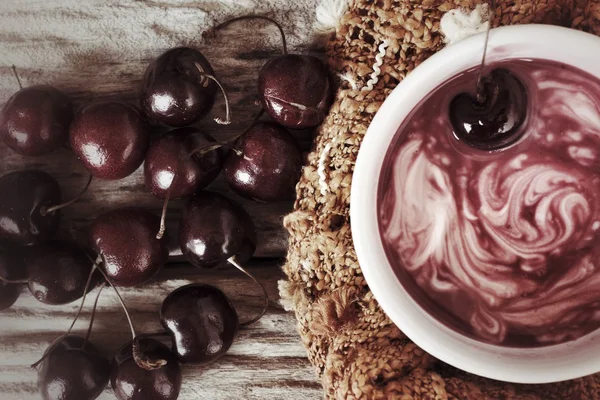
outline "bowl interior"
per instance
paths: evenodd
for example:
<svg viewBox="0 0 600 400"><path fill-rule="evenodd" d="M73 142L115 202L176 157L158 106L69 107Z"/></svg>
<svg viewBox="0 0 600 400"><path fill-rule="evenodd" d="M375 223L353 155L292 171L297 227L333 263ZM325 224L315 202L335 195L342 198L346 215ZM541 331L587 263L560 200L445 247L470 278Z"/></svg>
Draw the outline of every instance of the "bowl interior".
<svg viewBox="0 0 600 400"><path fill-rule="evenodd" d="M379 234L377 208L378 179L389 147L403 121L419 102L442 83L459 73L480 63L485 36L480 34L449 46L431 57L412 72L388 97L374 118L361 145L352 181L351 204L352 235L359 262L370 288L385 312L399 328L419 346L435 357L462 370L493 379L521 383L542 383L560 381L579 377L600 371L600 329L574 341L552 346L528 349L494 346L467 338L441 324L421 308L403 288L387 259ZM487 58L491 62L514 58L523 59L545 59L569 64L600 78L600 66L596 54L600 54L600 39L592 35L561 27L534 25L500 27L491 31Z"/></svg>

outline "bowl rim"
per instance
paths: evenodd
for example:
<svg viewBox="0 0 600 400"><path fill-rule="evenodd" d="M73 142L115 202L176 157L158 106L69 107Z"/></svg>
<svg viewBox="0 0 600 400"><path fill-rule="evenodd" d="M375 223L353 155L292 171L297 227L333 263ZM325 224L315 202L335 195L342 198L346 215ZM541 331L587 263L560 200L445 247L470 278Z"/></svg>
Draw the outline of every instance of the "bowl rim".
<svg viewBox="0 0 600 400"><path fill-rule="evenodd" d="M393 271L385 253L380 237L377 216L377 193L382 166L389 147L400 125L424 97L415 93L428 93L445 81L471 66L479 65L485 33L480 33L450 45L428 58L406 77L388 96L374 117L363 139L356 161L351 185L350 208L351 231L357 258L366 281L383 310L405 335L426 352L444 362L467 372L493 379L516 383L548 383L577 378L600 371L600 358L589 352L586 361L573 364L571 354L593 345L594 339L600 339L600 329L574 341L540 348L520 349L490 345L464 336L444 326L420 307L405 290ZM600 79L600 68L592 68L594 54L600 54L600 38L591 34L567 28L549 25L528 24L495 28L490 31L488 60L535 58L559 61L584 70ZM553 50L556 55L549 57L526 56L539 50L540 46L549 53ZM565 356L554 358L551 354L560 350Z"/></svg>

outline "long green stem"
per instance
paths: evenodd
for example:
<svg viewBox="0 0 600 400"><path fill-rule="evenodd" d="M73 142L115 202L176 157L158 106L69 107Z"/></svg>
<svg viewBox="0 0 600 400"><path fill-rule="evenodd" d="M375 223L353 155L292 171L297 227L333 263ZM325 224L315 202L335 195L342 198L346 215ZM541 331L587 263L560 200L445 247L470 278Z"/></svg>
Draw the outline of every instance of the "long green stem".
<svg viewBox="0 0 600 400"><path fill-rule="evenodd" d="M94 302L89 324L87 332L86 331L85 341L88 341L91 334L95 318L98 302L103 289L106 285L106 282L103 282L99 287L99 289Z"/></svg>
<svg viewBox="0 0 600 400"><path fill-rule="evenodd" d="M19 76L15 65L12 65L12 70L15 77L18 83L19 88L22 89L23 89L23 87Z"/></svg>
<svg viewBox="0 0 600 400"><path fill-rule="evenodd" d="M224 120L218 117L214 118L214 120L217 124L224 125L228 125L231 123L231 119L229 101L227 94L224 88L217 78L212 75L205 73L202 67L198 63L194 63L197 69L201 75L215 82L221 91L223 95L225 103L226 111L226 115Z"/></svg>
<svg viewBox="0 0 600 400"><path fill-rule="evenodd" d="M121 295L104 271L100 267L99 269L100 273L104 276L105 279L112 288L115 293L122 308L126 316L130 329L132 337L135 341L136 335L137 337L133 322L130 315L128 308L127 308Z"/></svg>
<svg viewBox="0 0 600 400"><path fill-rule="evenodd" d="M29 281L27 279L17 280L13 280L7 279L1 276L0 277L0 281L1 281L8 284L28 284Z"/></svg>
<svg viewBox="0 0 600 400"><path fill-rule="evenodd" d="M120 293L103 270L99 268L99 270L114 291L126 316L131 331L132 339L132 351L134 360L139 367L148 370L153 370L158 369L167 364L167 361L163 359L154 359L146 356L141 348L134 326L133 322L128 309Z"/></svg>
<svg viewBox="0 0 600 400"><path fill-rule="evenodd" d="M263 293L264 303L263 307L260 313L256 316L248 321L239 324L242 327L247 326L259 320L266 312L269 306L270 302L268 294L265 287L250 273L238 263L234 256L228 259L228 262L231 264L247 276L258 285L261 289Z"/></svg>
<svg viewBox="0 0 600 400"><path fill-rule="evenodd" d="M40 214L43 216L53 213L61 209L71 205L78 201L87 191L94 177L90 174L87 182L83 190L76 196L70 200L64 203L46 208L45 207L40 210Z"/></svg>
<svg viewBox="0 0 600 400"><path fill-rule="evenodd" d="M84 287L82 299L80 305L76 314L70 326L66 332L58 338L55 341L46 351L40 359L30 366L33 368L37 368L45 359L51 353L52 349L58 345L62 340L70 334L74 327L77 321L81 314L87 295L90 284L92 280L93 275L96 270L101 271L98 265L101 261L101 259L99 256L94 263L90 272L87 279L86 283Z"/></svg>
<svg viewBox="0 0 600 400"><path fill-rule="evenodd" d="M487 53L488 47L489 36L495 12L495 0L489 0L488 21L488 27L486 33L483 52L479 72L476 89L477 99L478 103L484 103L486 99L484 94L483 75Z"/></svg>
<svg viewBox="0 0 600 400"><path fill-rule="evenodd" d="M275 25L279 31L282 39L283 54L288 54L286 37L282 27L278 22L271 18L265 16L255 15L247 15L233 18L222 23L202 33L202 37L212 37L216 36L216 32L221 29L235 22L245 20L257 19L264 20L271 23Z"/></svg>
<svg viewBox="0 0 600 400"><path fill-rule="evenodd" d="M99 270L98 266L101 261L101 259L99 256L94 263L93 267L89 274L84 290L83 297L76 315L72 323L67 331L64 336L67 336L72 330L81 313L82 309L84 305L85 301L92 278L93 275L96 270Z"/></svg>

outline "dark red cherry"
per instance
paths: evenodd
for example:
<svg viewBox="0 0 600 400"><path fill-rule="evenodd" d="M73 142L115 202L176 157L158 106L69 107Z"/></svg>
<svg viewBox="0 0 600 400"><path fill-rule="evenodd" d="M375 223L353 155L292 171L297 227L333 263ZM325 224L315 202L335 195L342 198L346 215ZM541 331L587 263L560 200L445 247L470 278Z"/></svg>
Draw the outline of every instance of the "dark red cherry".
<svg viewBox="0 0 600 400"><path fill-rule="evenodd" d="M230 152L224 164L224 176L228 184L239 194L248 198L264 201L294 200L295 196L295 187L300 177L302 166L302 153L299 145L292 135L279 125L271 122L258 122L238 138L234 145L242 153Z"/></svg>
<svg viewBox="0 0 600 400"><path fill-rule="evenodd" d="M36 299L44 304L57 305L68 304L82 297L88 277L91 272L93 264L81 248L73 243L53 241L46 244L32 248L27 258L27 274L29 282L29 290ZM88 289L92 291L98 279L94 279Z"/></svg>
<svg viewBox="0 0 600 400"><path fill-rule="evenodd" d="M84 106L75 116L70 131L70 143L74 152L94 177L107 180L114 180L126 177L134 172L143 162L149 143L149 128L139 109L132 105L117 101L101 101Z"/></svg>
<svg viewBox="0 0 600 400"><path fill-rule="evenodd" d="M212 268L224 263L231 257L235 256L239 263L244 263L251 258L256 248L256 230L251 218L241 206L221 194L202 190L191 197L183 208L180 222L179 241L182 252L193 265L206 268Z"/></svg>
<svg viewBox="0 0 600 400"><path fill-rule="evenodd" d="M514 143L520 139L525 131L521 128L525 121L528 108L528 99L527 90L523 82L516 76L507 70L503 69L496 69L484 78L478 99L469 93L461 93L451 101L449 110L450 118L455 136L470 146L487 151L501 149Z"/></svg>
<svg viewBox="0 0 600 400"><path fill-rule="evenodd" d="M322 122L333 100L333 93L327 68L318 58L311 56L287 54L269 60L260 71L258 84L259 88L259 98L264 108L273 120L286 127L298 129L317 126Z"/></svg>
<svg viewBox="0 0 600 400"><path fill-rule="evenodd" d="M138 338L139 346L144 355L152 358L166 360L166 364L157 369L147 370L138 366L133 357L133 347L131 343L121 349L115 356L112 362L110 380L115 396L120 400L174 400L178 398L181 387L182 379L180 366L176 358L166 345L151 338Z"/></svg>
<svg viewBox="0 0 600 400"><path fill-rule="evenodd" d="M140 285L154 276L166 262L168 255L166 239L155 239L158 231L160 222L157 216L143 209L130 207L118 209L104 214L96 218L91 227L91 239L92 247L102 258L102 267L112 284L129 287Z"/></svg>
<svg viewBox="0 0 600 400"><path fill-rule="evenodd" d="M25 255L20 247L12 243L4 241L0 241L0 276L5 279L16 281L26 279L25 261L24 260ZM4 310L12 306L18 298L21 291L22 284L8 283L0 281L0 311Z"/></svg>
<svg viewBox="0 0 600 400"><path fill-rule="evenodd" d="M102 393L108 382L110 371L110 364L92 343L79 336L70 335L64 338L59 338L48 350L49 354L43 361L38 371L38 388L43 400L94 400Z"/></svg>
<svg viewBox="0 0 600 400"><path fill-rule="evenodd" d="M239 329L239 320L236 311L224 293L215 287L203 284L192 284L177 289L170 293L163 302L160 312L160 319L163 326L172 333L174 348L181 363L202 364L212 362L229 350Z"/></svg>
<svg viewBox="0 0 600 400"><path fill-rule="evenodd" d="M146 156L144 167L145 183L147 188L156 196L164 200L170 187L170 198L178 198L187 196L209 185L219 175L224 159L224 152L219 149L202 154L198 152L192 155L191 152L204 146L208 147L217 143L211 136L193 127L175 129L167 133L152 143Z"/></svg>
<svg viewBox="0 0 600 400"><path fill-rule="evenodd" d="M59 211L46 213L46 209L61 202L61 190L56 180L44 172L36 170L25 170L7 174L0 178L0 239L7 239L23 245L27 245L44 242L50 239L58 229L60 216Z"/></svg>
<svg viewBox="0 0 600 400"><path fill-rule="evenodd" d="M182 127L193 123L209 113L214 104L218 87L215 82L206 77L205 73L214 77L214 72L208 60L197 50L185 47L179 47L167 51L161 55L147 67L143 81L140 100L143 111L154 122L163 125L175 127ZM202 71L197 70L196 63L200 66Z"/></svg>
<svg viewBox="0 0 600 400"><path fill-rule="evenodd" d="M7 146L17 153L27 156L39 156L53 151L62 145L68 138L69 128L73 115L71 100L62 91L50 86L40 85L21 89L10 98L4 107L0 116L0 134Z"/></svg>

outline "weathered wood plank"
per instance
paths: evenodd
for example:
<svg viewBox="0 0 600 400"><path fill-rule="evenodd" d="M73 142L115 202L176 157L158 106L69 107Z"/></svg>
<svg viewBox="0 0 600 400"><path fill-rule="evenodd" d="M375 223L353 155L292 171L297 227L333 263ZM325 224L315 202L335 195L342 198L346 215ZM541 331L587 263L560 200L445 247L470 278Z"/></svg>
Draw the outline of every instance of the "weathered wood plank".
<svg viewBox="0 0 600 400"><path fill-rule="evenodd" d="M305 0L297 4L280 0L235 2L226 0L189 2L173 0L169 1L54 0L41 2L32 0L4 0L0 5L0 104L4 103L18 88L10 66L16 65L24 85L51 84L69 93L77 104L100 98L118 98L136 102L142 75L150 60L169 48L180 45L196 46L204 52L229 93L234 119L230 126L220 126L212 121L212 116L224 115L224 104L220 95L211 116L199 122L197 126L222 141L233 138L243 130L260 109L255 104L257 75L262 64L270 57L280 53L279 37L274 27L242 23L222 31L218 37L207 43L202 41L200 32L231 15L239 15L245 10L279 16L287 32L291 47L301 52L309 52L308 23L312 17L312 0ZM84 226L89 220L103 211L125 205L135 204L158 211L162 204L145 190L142 169L125 179L115 182L95 181L88 195L79 203L64 212L64 221ZM86 171L67 148L43 157L29 158L16 155L0 142L0 173L26 168L41 168L55 177L62 185L66 198L77 193L84 183ZM258 257L285 255L287 236L281 225L281 217L291 210L291 203L260 204L240 198L232 193L220 176L209 188L227 194L244 205L256 222L259 233ZM306 148L310 145L311 131L294 132ZM178 202L173 202L172 208L175 219Z"/></svg>
<svg viewBox="0 0 600 400"><path fill-rule="evenodd" d="M182 45L197 46L208 58L229 93L233 112L233 124L219 127L210 116L196 125L220 140L232 139L252 120L258 109L255 104L257 72L268 58L280 53L280 41L275 28L262 24L241 24L233 26L208 43L201 39L201 31L231 16L253 13L273 16L283 24L291 49L297 52L319 54L320 49L312 43L311 28L316 0L1 0L0 5L0 106L18 89L9 66L16 65L24 85L51 84L69 93L78 105L99 98L116 98L135 102L143 71L150 60L169 48ZM266 316L257 323L243 330L228 354L208 368L184 366L184 382L180 399L313 399L321 397L321 390L296 331L294 316L272 306ZM41 305L25 290L15 306L0 314L0 400L37 400L36 373L28 367L57 336L68 327L77 305L54 307ZM141 288L122 290L139 332L160 329L157 312L163 298L173 289L193 281L201 281L219 286L231 297L243 321L261 308L260 291L245 277L231 268L203 271L184 265L169 266L151 283ZM141 170L118 182L95 181L82 200L63 213L62 235L73 225L83 233L90 220L104 211L126 205L137 205L158 212L162 204L145 190ZM39 168L53 175L63 187L65 199L75 195L84 184L87 176L85 170L67 148L41 158L24 158L14 154L0 143L0 174L23 168ZM261 204L242 199L232 193L220 177L209 189L225 193L241 203L251 214L257 226L259 243L256 255L260 257L282 257L285 252L287 237L280 220L291 208L291 203ZM108 356L129 340L126 321L113 293L106 291L102 296L92 339ZM276 281L283 276L276 261L264 261L249 267L266 284L271 298L277 299ZM176 222L181 201L171 205L169 216L171 239L176 239ZM312 132L293 132L309 149ZM224 104L220 96L211 116L223 116ZM89 317L87 308L77 329L82 332ZM105 400L115 398L108 389L99 399ZM177 255L177 245L174 241L171 254Z"/></svg>
<svg viewBox="0 0 600 400"><path fill-rule="evenodd" d="M133 205L149 209L159 216L162 205L162 201L150 194L144 186L143 166L132 175L120 181L93 181L87 194L78 202L62 211L62 222L61 228L64 235L68 236L70 227L74 226L84 231L91 220L106 211L120 207ZM14 153L1 144L0 149L0 174L28 168L42 169L57 179L63 189L65 199L71 198L81 191L87 179L87 172L70 150L61 149L51 154L38 158L24 157ZM218 191L241 203L252 217L257 227L258 241L257 257L278 257L285 254L287 242L287 234L282 226L282 216L291 210L291 204L287 202L265 204L246 200L234 194L221 177L207 189ZM171 253L177 256L180 252L177 240L177 226L180 208L185 200L178 200L170 202L169 215L169 234Z"/></svg>
<svg viewBox="0 0 600 400"><path fill-rule="evenodd" d="M277 399L318 398L322 391L306 358L306 353L296 333L294 317L275 305L271 307L266 315L255 324L241 330L235 343L227 354L209 367L183 366L184 382L180 399L194 399L201 394L216 399ZM0 397L4 400L20 400L37 398L36 372L27 366L37 360L47 346L68 327L77 307L77 302L61 307L43 305L37 302L25 288L15 306L0 315ZM158 310L163 299L173 289L192 282L202 282L218 286L230 297L243 321L251 317L261 308L262 300L259 289L240 273L232 268L223 268L213 271L202 271L185 264L177 264L164 269L155 280L141 288L120 290L131 312L138 332L154 332L162 329L158 320ZM129 327L113 291L106 289L101 297L91 340L109 357L130 339ZM271 299L278 299L276 281L282 274L277 264L270 262L249 265L249 270L265 284ZM91 294L81 320L76 326L76 332L82 334L86 329L96 289ZM113 399L109 387L101 399Z"/></svg>

